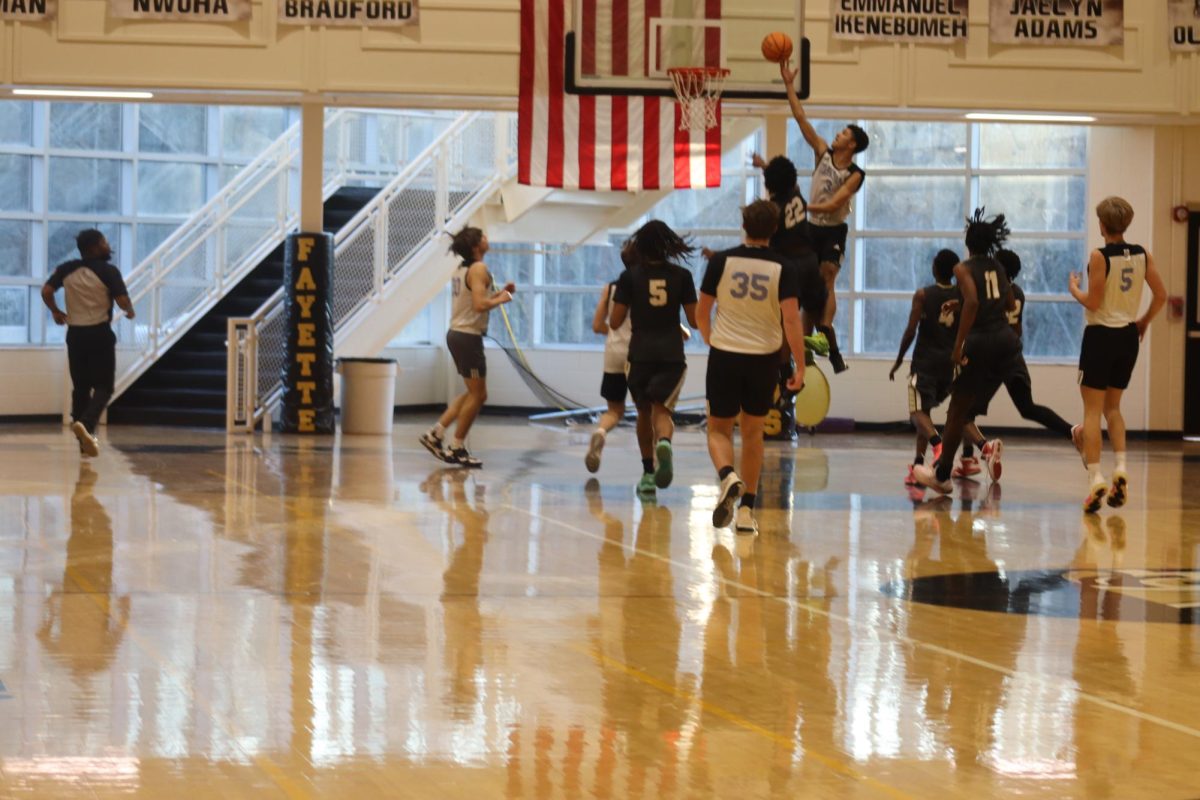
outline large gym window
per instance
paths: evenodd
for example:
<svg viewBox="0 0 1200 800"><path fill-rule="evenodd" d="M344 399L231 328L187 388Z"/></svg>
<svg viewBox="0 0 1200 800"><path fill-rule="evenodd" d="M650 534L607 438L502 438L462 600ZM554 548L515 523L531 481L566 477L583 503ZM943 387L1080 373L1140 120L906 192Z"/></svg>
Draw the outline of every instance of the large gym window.
<svg viewBox="0 0 1200 800"><path fill-rule="evenodd" d="M932 281L930 266L935 252L944 247L965 255L962 238L964 218L975 206L985 206L989 214L1004 213L1014 233L1008 246L1022 257L1023 267L1018 282L1026 292L1025 351L1027 357L1055 362L1076 358L1082 334L1082 312L1067 291L1067 274L1086 265L1088 132L1086 127L1068 126L858 120L871 136L871 147L857 158L868 174L863 188L854 200L848 251L838 282L838 334L856 354L893 357L907 319L912 291ZM802 176L801 185L805 192L813 164L812 152L793 123L789 129L788 150ZM813 127L829 141L847 121L816 120Z"/></svg>
<svg viewBox="0 0 1200 800"><path fill-rule="evenodd" d="M297 113L286 108L0 101L0 254L0 345L51 344L63 341L64 329L52 324L40 298L40 287L56 264L77 256L74 239L80 229L94 226L104 232L114 248L116 263L126 274L245 165L285 131Z"/></svg>

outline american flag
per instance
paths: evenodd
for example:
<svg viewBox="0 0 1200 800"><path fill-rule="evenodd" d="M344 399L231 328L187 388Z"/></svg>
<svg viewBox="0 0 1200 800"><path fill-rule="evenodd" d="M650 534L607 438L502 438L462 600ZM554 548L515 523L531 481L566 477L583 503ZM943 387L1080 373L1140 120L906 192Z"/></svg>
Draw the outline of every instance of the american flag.
<svg viewBox="0 0 1200 800"><path fill-rule="evenodd" d="M721 125L706 131L679 130L680 107L672 98L654 97L573 95L564 93L564 34L570 27L570 0L521 0L518 181L527 185L588 190L649 190L717 187L721 181ZM583 73L621 76L646 76L647 65L649 18L662 16L662 0L583 0L584 13L596 21L579 32ZM700 38L705 65L717 66L716 32ZM697 0L697 12L710 19L719 18L721 0Z"/></svg>

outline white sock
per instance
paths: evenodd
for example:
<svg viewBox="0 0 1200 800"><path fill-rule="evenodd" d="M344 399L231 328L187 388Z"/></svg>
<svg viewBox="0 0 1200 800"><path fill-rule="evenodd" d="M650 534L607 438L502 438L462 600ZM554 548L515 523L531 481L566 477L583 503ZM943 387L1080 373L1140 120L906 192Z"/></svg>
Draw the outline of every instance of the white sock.
<svg viewBox="0 0 1200 800"><path fill-rule="evenodd" d="M1115 469L1122 472L1126 471L1126 452L1122 451L1115 452L1116 464Z"/></svg>
<svg viewBox="0 0 1200 800"><path fill-rule="evenodd" d="M602 437L606 437L607 431L602 427L598 426L595 432Z"/></svg>
<svg viewBox="0 0 1200 800"><path fill-rule="evenodd" d="M1093 486L1100 483L1105 483L1105 480L1101 472L1099 463L1095 463L1093 464L1088 464L1087 467L1089 479L1089 484Z"/></svg>
<svg viewBox="0 0 1200 800"><path fill-rule="evenodd" d="M464 441L456 437L452 441L451 445L451 449L454 450L464 449L465 446Z"/></svg>
<svg viewBox="0 0 1200 800"><path fill-rule="evenodd" d="M434 424L430 430L430 433L434 436L438 438L442 438L445 433L445 427L439 422Z"/></svg>

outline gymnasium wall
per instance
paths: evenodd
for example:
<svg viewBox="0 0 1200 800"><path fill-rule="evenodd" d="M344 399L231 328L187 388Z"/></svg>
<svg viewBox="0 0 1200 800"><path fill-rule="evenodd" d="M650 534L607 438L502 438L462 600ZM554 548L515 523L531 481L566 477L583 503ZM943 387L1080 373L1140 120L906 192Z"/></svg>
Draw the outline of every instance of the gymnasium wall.
<svg viewBox="0 0 1200 800"><path fill-rule="evenodd" d="M517 94L519 0L420 0L420 25L383 29L278 27L270 2L254 2L250 21L220 24L131 21L108 18L103 0L59 0L58 20L39 23L0 22L0 85L128 86L201 90L215 94L228 90L279 93L276 102L393 103L467 106ZM1125 45L1105 48L1013 47L988 44L987 3L971 3L969 40L959 45L903 45L830 41L828 0L808 0L806 34L813 44L813 103L824 105L913 109L1009 109L1100 112L1127 115L1182 115L1200 110L1200 58L1169 52L1166 2L1125 2ZM746 18L763 17L763 32L780 26L753 0L726 1L727 12Z"/></svg>

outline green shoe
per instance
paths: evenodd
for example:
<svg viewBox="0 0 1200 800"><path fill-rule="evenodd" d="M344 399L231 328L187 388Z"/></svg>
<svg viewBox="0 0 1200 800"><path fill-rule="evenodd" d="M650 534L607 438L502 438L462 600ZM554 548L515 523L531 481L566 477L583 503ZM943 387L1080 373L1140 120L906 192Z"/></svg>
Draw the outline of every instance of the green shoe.
<svg viewBox="0 0 1200 800"><path fill-rule="evenodd" d="M830 350L829 343L825 335L821 332L817 332L812 335L804 337L806 347L821 356L828 356Z"/></svg>
<svg viewBox="0 0 1200 800"><path fill-rule="evenodd" d="M655 485L659 488L668 488L673 480L673 453L670 441L661 439L656 446L655 453L657 465L653 476Z"/></svg>
<svg viewBox="0 0 1200 800"><path fill-rule="evenodd" d="M644 473L641 478L637 486L637 494L644 497L656 497L655 477L653 473Z"/></svg>

